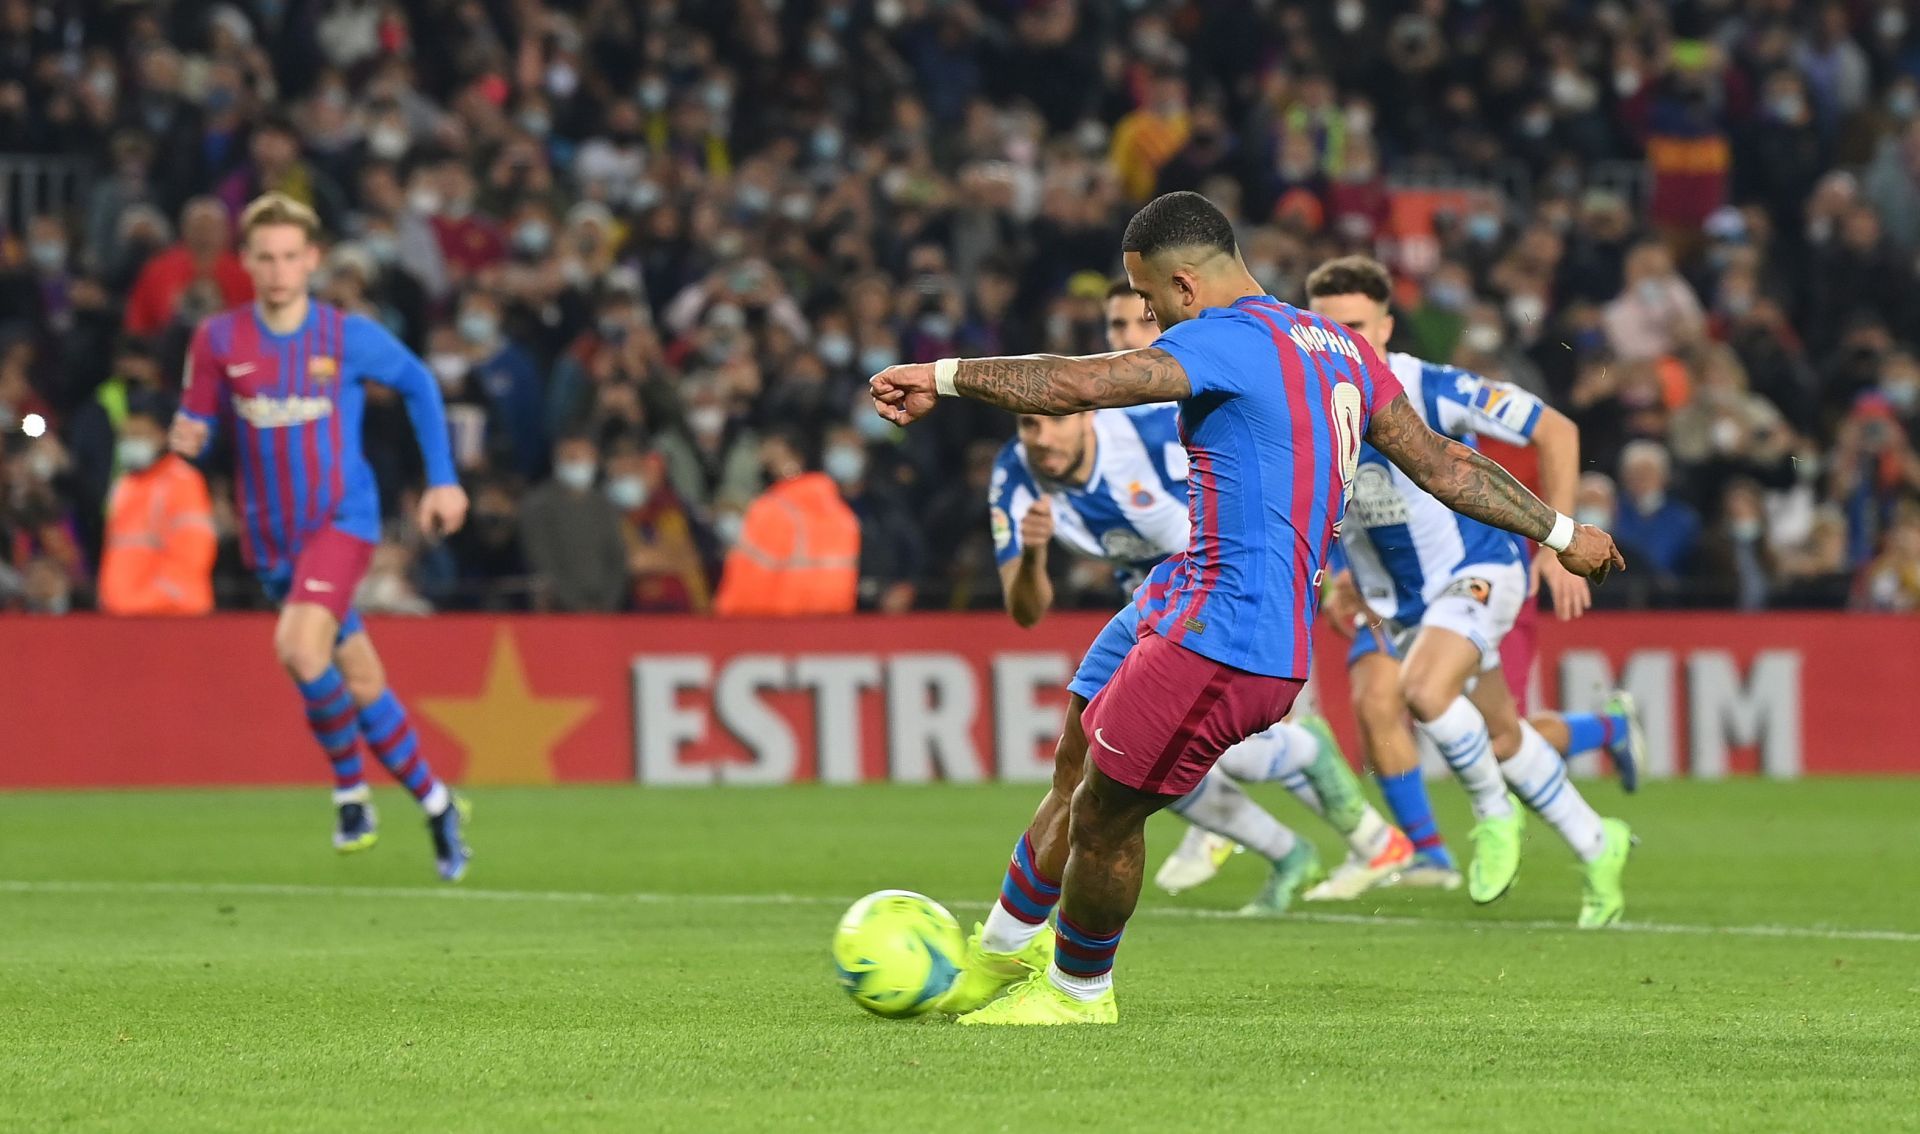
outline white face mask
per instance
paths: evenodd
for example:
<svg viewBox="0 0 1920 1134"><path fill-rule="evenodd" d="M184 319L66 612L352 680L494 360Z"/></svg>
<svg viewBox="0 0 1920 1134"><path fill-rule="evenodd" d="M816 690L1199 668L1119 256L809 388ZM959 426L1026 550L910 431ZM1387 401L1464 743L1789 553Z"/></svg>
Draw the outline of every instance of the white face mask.
<svg viewBox="0 0 1920 1134"><path fill-rule="evenodd" d="M837 446L826 453L822 459L823 470L839 485L847 487L861 480L866 470L866 458L864 453L858 449L845 446Z"/></svg>
<svg viewBox="0 0 1920 1134"><path fill-rule="evenodd" d="M592 485L597 471L593 462L570 461L557 464L554 471L556 480L567 487L579 491L588 490Z"/></svg>
<svg viewBox="0 0 1920 1134"><path fill-rule="evenodd" d="M687 421L690 429L697 435L711 436L722 431L726 423L726 412L717 406L701 406L690 410L687 415Z"/></svg>
<svg viewBox="0 0 1920 1134"><path fill-rule="evenodd" d="M723 547L731 548L738 540L743 528L743 518L741 514L733 512L725 512L716 516L713 527L716 537Z"/></svg>
<svg viewBox="0 0 1920 1134"><path fill-rule="evenodd" d="M470 361L461 354L449 352L441 352L430 355L427 362L444 392L450 392L458 388L470 369Z"/></svg>
<svg viewBox="0 0 1920 1134"><path fill-rule="evenodd" d="M120 466L127 471L142 471L152 466L160 455L160 447L158 443L148 438L138 437L122 437L116 444L116 459Z"/></svg>
<svg viewBox="0 0 1920 1134"><path fill-rule="evenodd" d="M644 506L649 496L648 486L642 478L628 475L615 478L608 483L605 490L609 501L622 510L630 511Z"/></svg>
<svg viewBox="0 0 1920 1134"><path fill-rule="evenodd" d="M1462 338L1463 344L1473 351L1482 354L1491 354L1499 350L1503 341L1503 335L1500 328L1486 324L1476 324L1468 327L1464 332Z"/></svg>
<svg viewBox="0 0 1920 1134"><path fill-rule="evenodd" d="M1595 506L1577 507L1573 518L1579 523L1604 528L1611 527L1614 521L1614 516L1611 510L1604 507Z"/></svg>

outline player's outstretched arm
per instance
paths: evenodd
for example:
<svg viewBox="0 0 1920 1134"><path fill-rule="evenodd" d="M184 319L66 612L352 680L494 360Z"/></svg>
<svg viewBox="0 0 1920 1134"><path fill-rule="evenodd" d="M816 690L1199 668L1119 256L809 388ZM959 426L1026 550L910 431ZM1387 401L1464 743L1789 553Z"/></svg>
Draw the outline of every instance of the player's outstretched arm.
<svg viewBox="0 0 1920 1134"><path fill-rule="evenodd" d="M1402 393L1372 417L1366 439L1425 490L1461 514L1541 542L1558 545L1560 562L1575 574L1601 583L1609 571L1626 563L1608 533L1591 525L1576 525L1535 496L1499 466L1470 447L1432 431ZM1564 528L1565 542L1553 538Z"/></svg>
<svg viewBox="0 0 1920 1134"><path fill-rule="evenodd" d="M1038 355L940 361L891 367L870 379L870 393L881 416L901 426L929 414L940 395L964 396L1018 413L1061 416L1098 408L1138 405L1186 398L1192 387L1181 364L1165 349L1153 348L1082 357Z"/></svg>
<svg viewBox="0 0 1920 1134"><path fill-rule="evenodd" d="M405 403L427 475L428 486L419 501L418 522L428 536L445 536L462 528L468 508L467 496L460 485L453 461L443 401L436 381L426 365L378 323L357 314L346 319L344 349L362 375L397 391Z"/></svg>

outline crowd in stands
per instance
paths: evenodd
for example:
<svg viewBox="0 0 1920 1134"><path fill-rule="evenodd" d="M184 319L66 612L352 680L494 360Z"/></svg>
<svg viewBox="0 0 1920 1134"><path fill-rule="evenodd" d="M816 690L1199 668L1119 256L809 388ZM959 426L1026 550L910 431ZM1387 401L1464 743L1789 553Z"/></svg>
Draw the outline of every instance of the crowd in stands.
<svg viewBox="0 0 1920 1134"><path fill-rule="evenodd" d="M1615 531L1633 568L1599 594L1602 605L1920 609L1920 25L1905 0L570 0L0 0L0 151L11 169L82 167L68 195L0 199L0 610L245 608L264 602L239 556L230 467L211 461L203 498L155 448L196 320L250 297L232 226L246 200L271 188L313 206L330 234L317 294L382 322L426 360L440 383L473 521L450 541L430 544L404 522L420 471L401 404L375 396L366 429L391 531L359 598L368 610L703 611L730 607L722 562L759 555L780 526L752 510L771 484L782 509L819 508L865 610L997 606L986 497L993 456L1013 427L1006 414L957 401L905 432L871 414L863 382L887 364L956 355L1103 350L1101 307L1129 212L1158 191L1199 189L1234 217L1249 267L1275 296L1294 301L1316 262L1354 250L1379 255L1398 274L1399 348L1520 384L1566 411L1583 431L1580 517ZM1115 584L1099 571L1062 578L1062 602L1111 605ZM211 559L210 592L171 573Z"/></svg>

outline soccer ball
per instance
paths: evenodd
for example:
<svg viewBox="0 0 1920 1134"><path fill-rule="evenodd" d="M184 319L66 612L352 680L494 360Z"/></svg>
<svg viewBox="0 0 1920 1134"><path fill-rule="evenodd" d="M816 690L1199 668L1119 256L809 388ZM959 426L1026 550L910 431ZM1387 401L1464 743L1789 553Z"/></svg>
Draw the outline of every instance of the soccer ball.
<svg viewBox="0 0 1920 1134"><path fill-rule="evenodd" d="M891 1019L925 1014L957 978L966 943L960 925L949 911L927 896L904 890L883 890L859 899L842 917L835 932L832 947L839 983L858 1005L875 1014Z"/></svg>

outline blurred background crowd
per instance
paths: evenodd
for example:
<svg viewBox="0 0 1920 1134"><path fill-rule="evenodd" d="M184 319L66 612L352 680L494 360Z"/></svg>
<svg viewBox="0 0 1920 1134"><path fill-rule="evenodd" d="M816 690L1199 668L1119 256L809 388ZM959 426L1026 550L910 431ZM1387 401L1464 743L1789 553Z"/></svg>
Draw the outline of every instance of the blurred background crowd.
<svg viewBox="0 0 1920 1134"><path fill-rule="evenodd" d="M400 403L375 397L366 429L391 528L360 598L368 609L710 610L745 511L770 485L817 469L857 519L858 605L889 611L998 605L986 500L992 458L1013 425L1002 413L959 402L904 432L871 415L863 379L888 364L957 355L1103 350L1102 307L1126 217L1156 191L1200 189L1234 217L1253 274L1285 300L1324 257L1368 251L1397 272L1398 348L1514 382L1560 406L1583 430L1580 516L1617 533L1634 570L1599 594L1603 605L1916 609L1920 587L1920 24L1904 0L1323 0L122 0L0 0L0 607L55 612L116 603L100 569L121 509L159 506L114 486L150 465L195 321L250 294L233 252L233 222L244 201L273 188L314 206L330 234L318 294L381 321L426 359L444 391L473 523L450 542L428 546L405 521L419 463ZM229 469L209 464L213 602L240 608L262 603L239 558ZM1053 557L1064 603L1112 604L1113 580Z"/></svg>

